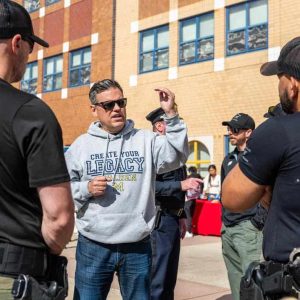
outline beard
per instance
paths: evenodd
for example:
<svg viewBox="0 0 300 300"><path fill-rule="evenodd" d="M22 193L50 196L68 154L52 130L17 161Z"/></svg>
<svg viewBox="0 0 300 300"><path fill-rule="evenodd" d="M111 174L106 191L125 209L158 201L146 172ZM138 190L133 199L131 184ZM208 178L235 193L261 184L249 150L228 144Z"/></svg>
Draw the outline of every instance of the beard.
<svg viewBox="0 0 300 300"><path fill-rule="evenodd" d="M280 101L283 111L288 114L293 114L294 112L294 103L293 99L290 99L286 90L285 90L283 94L281 95L280 96Z"/></svg>

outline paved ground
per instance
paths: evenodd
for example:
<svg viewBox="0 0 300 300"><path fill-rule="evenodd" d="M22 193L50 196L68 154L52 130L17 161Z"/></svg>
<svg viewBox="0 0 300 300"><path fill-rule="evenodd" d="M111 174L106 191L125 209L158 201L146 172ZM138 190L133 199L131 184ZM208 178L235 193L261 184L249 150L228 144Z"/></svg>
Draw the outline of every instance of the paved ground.
<svg viewBox="0 0 300 300"><path fill-rule="evenodd" d="M222 259L221 248L221 242L219 237L215 237L195 236L196 237L186 239L182 242L180 262L178 278L175 294L175 300L232 300L230 293L225 267ZM73 240L68 246L64 253L69 259L69 267L68 265L69 274L70 292L67 300L71 300L73 296L75 261L75 254L76 240ZM121 298L118 287L117 279L115 279L108 297L108 300L121 300Z"/></svg>

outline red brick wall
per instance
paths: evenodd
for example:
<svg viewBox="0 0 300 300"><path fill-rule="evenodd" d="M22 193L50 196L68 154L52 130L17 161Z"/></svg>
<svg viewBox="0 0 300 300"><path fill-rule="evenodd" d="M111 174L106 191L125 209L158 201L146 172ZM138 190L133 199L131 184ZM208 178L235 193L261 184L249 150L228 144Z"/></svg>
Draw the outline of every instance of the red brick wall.
<svg viewBox="0 0 300 300"><path fill-rule="evenodd" d="M39 36L40 37L39 29L40 21L39 19L35 19L33 20L32 21L33 27L35 35ZM33 50L33 51L37 51L38 47L37 48L36 43Z"/></svg>
<svg viewBox="0 0 300 300"><path fill-rule="evenodd" d="M92 22L92 0L84 0L70 6L70 18L69 37L70 41L73 40L78 39L84 36L89 35L91 34Z"/></svg>
<svg viewBox="0 0 300 300"><path fill-rule="evenodd" d="M61 9L46 15L45 18L45 22L44 29L45 27L44 36L45 40L49 43L50 46L58 45L63 43L64 23L64 11L65 10Z"/></svg>

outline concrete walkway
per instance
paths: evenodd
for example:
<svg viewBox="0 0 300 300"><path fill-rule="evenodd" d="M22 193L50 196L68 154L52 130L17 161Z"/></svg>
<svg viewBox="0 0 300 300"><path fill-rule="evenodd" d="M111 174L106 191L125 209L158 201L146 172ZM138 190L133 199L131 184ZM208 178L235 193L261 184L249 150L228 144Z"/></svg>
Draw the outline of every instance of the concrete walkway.
<svg viewBox="0 0 300 300"><path fill-rule="evenodd" d="M181 246L181 250L180 263L177 284L175 292L175 300L231 300L229 285L227 278L226 269L222 258L221 249L221 241L219 237L215 237L195 236L196 237L184 239ZM68 257L69 261L68 269L69 273L69 280L70 288L68 300L73 299L74 278L75 264L75 257L76 239L68 245L63 254ZM121 298L116 277L115 279L108 297L108 300L121 300Z"/></svg>

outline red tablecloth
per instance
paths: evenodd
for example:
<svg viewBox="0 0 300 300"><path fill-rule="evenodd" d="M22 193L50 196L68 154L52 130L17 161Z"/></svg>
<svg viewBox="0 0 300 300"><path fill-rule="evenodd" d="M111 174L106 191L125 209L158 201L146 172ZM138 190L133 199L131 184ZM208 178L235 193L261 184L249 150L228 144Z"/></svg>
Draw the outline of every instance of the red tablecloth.
<svg viewBox="0 0 300 300"><path fill-rule="evenodd" d="M222 225L221 218L221 203L212 203L206 200L196 200L196 204L192 223L193 227L192 230L194 234L207 235L211 235L220 236L221 226Z"/></svg>

